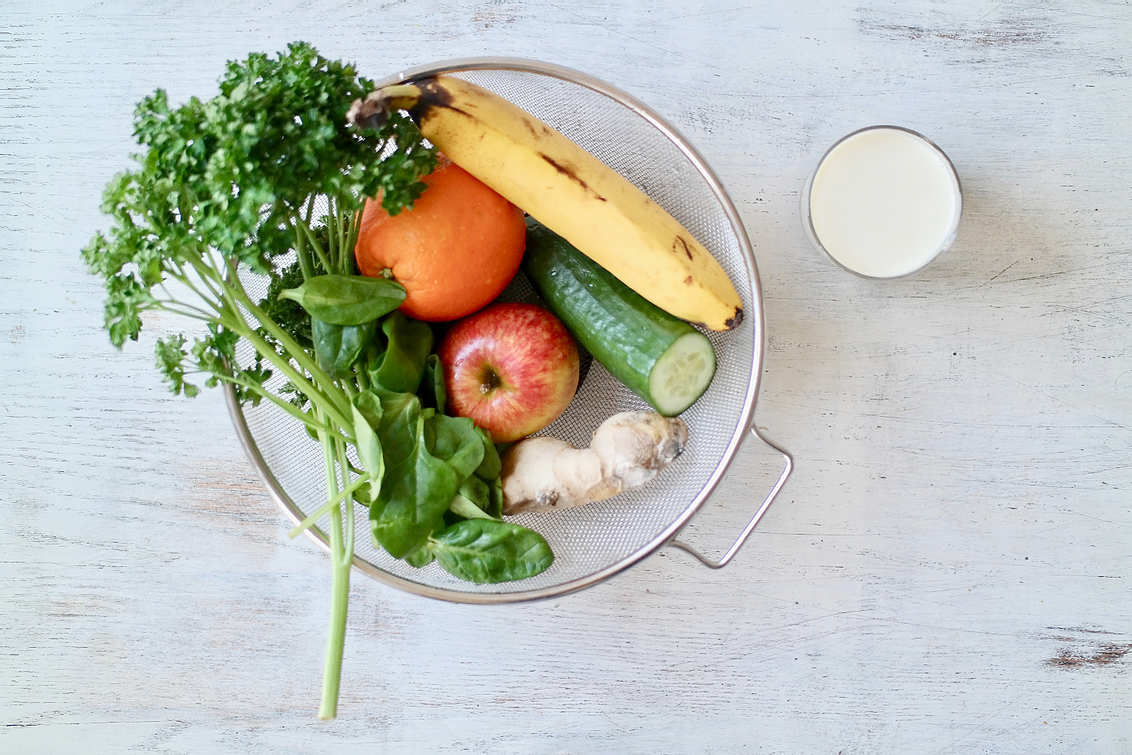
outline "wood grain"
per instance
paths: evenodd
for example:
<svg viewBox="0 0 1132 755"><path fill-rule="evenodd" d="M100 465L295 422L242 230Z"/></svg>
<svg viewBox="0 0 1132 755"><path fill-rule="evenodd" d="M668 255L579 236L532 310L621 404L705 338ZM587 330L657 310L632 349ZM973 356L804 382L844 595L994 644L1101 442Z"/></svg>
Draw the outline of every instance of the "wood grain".
<svg viewBox="0 0 1132 755"><path fill-rule="evenodd" d="M483 2L93 2L5 3L0 38L0 357L6 379L0 402L0 724L0 753L599 753L1117 753L1132 750L1132 586L1130 268L1132 261L1132 7L1120 1L739 4ZM175 100L210 95L226 60L277 50L296 38L311 41L324 55L354 59L373 78L428 61L487 54L539 58L603 77L655 107L699 148L735 199L757 250L768 329L758 424L796 455L797 472L735 563L714 573L678 551L662 550L625 574L580 593L534 604L477 608L422 599L355 577L339 719L315 720L327 604L327 562L312 544L286 539L286 524L252 473L217 392L189 401L169 396L152 366L152 337L178 324L156 321L144 340L117 353L101 331L102 294L77 252L100 227L100 188L129 162L133 105L160 86ZM879 283L844 274L810 248L799 224L799 189L819 156L840 135L882 121L912 127L937 141L957 165L964 188L964 218L956 245L922 273ZM775 455L752 441L686 537L709 550L728 545L777 474Z"/></svg>

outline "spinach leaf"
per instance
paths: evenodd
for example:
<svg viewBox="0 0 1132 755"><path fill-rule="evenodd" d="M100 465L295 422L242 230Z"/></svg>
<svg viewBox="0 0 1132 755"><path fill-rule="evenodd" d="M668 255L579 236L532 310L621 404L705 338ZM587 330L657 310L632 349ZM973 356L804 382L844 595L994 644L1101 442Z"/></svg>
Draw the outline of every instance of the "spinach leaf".
<svg viewBox="0 0 1132 755"><path fill-rule="evenodd" d="M553 555L544 538L534 531L511 523L487 519L474 518L456 523L431 539L429 546L436 559L445 570L458 577L478 584L496 583L528 578L544 571L553 561Z"/></svg>
<svg viewBox="0 0 1132 755"><path fill-rule="evenodd" d="M381 326L388 343L385 351L369 369L370 380L391 392L417 393L434 341L432 329L427 323L407 318L399 311L395 310L385 317Z"/></svg>
<svg viewBox="0 0 1132 755"><path fill-rule="evenodd" d="M363 400L366 410L359 408L358 403L366 394L361 394L352 405L354 424L355 445L367 482L367 487L355 497L372 505L377 498L382 484L385 470L385 462L380 441L374 429L371 418L373 414L372 405Z"/></svg>
<svg viewBox="0 0 1132 755"><path fill-rule="evenodd" d="M335 378L345 378L352 374L352 367L367 346L372 343L377 331L377 320L359 325L336 325L311 317L311 330L316 356L319 366Z"/></svg>
<svg viewBox="0 0 1132 755"><path fill-rule="evenodd" d="M503 504L503 490L501 478L498 476L488 481L489 491L489 500L485 512L494 518L498 519L502 519Z"/></svg>
<svg viewBox="0 0 1132 755"><path fill-rule="evenodd" d="M485 513L491 504L491 495L489 483L474 475L467 478L461 486L458 492L457 498L463 498L477 508L481 513ZM480 515L474 513L470 516L465 513L456 511L467 518L474 518ZM455 511L454 507L449 508Z"/></svg>
<svg viewBox="0 0 1132 755"><path fill-rule="evenodd" d="M381 399L382 414L379 430L387 472L379 494L370 509L371 530L376 541L394 557L402 558L424 544L450 506L461 486L483 462L484 441L471 419L450 417L423 408L414 394L389 392L378 388L374 391Z"/></svg>
<svg viewBox="0 0 1132 755"><path fill-rule="evenodd" d="M370 426L376 431L381 427L381 422L384 414L384 410L379 396L372 391L367 390L359 392L352 402L354 407L355 411L360 412Z"/></svg>
<svg viewBox="0 0 1132 755"><path fill-rule="evenodd" d="M482 463L484 452L484 445L473 421L467 418L435 414L429 418L426 427L426 439L430 453L447 462L457 474L461 482L473 474Z"/></svg>
<svg viewBox="0 0 1132 755"><path fill-rule="evenodd" d="M380 415L377 431L383 447L387 467L399 464L411 454L417 442L417 427L424 414L418 398L412 394L387 391L379 386L373 386L366 393L375 398L380 408Z"/></svg>
<svg viewBox="0 0 1132 755"><path fill-rule="evenodd" d="M428 543L427 543L405 555L402 559L414 567L422 568L432 563L435 559L435 555Z"/></svg>
<svg viewBox="0 0 1132 755"><path fill-rule="evenodd" d="M432 548L432 543L431 538L416 549L407 554L402 558L409 564L417 568L422 568L432 563L435 559L435 554ZM433 531L433 535L438 535L446 529L447 523L441 519L437 523Z"/></svg>
<svg viewBox="0 0 1132 755"><path fill-rule="evenodd" d="M445 410L447 397L442 364L437 354L429 354L424 366L423 374L417 392L423 406L435 408L437 414L443 414Z"/></svg>
<svg viewBox="0 0 1132 755"><path fill-rule="evenodd" d="M493 443L490 436L487 431L477 426L476 429L482 440L484 448L484 454L483 459L479 467L475 470L475 474L485 480L491 480L499 478L502 471L502 466L500 454L497 448Z"/></svg>
<svg viewBox="0 0 1132 755"><path fill-rule="evenodd" d="M449 513L457 516L463 519L494 519L474 501L459 492L453 499L449 507Z"/></svg>
<svg viewBox="0 0 1132 755"><path fill-rule="evenodd" d="M313 317L334 325L360 325L382 317L396 309L404 300L406 293L401 283L385 278L344 275L320 275L308 278L299 288L283 289L278 296L296 301Z"/></svg>
<svg viewBox="0 0 1132 755"><path fill-rule="evenodd" d="M429 453L424 440L425 417L419 416L416 423L415 442L409 451L396 463L387 462L386 473L379 495L370 508L370 524L374 539L395 558L402 558L426 542L459 489L461 479L449 464Z"/></svg>
<svg viewBox="0 0 1132 755"><path fill-rule="evenodd" d="M461 485L446 514L446 519L452 525L461 519L494 519L502 521L502 485L499 479L489 482L474 475L467 478Z"/></svg>

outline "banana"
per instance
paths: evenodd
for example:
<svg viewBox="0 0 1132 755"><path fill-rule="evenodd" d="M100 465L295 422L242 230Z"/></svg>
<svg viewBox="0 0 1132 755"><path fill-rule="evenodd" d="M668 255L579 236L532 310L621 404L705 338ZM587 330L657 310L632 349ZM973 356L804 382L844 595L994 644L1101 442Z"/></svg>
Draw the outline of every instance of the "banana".
<svg viewBox="0 0 1132 755"><path fill-rule="evenodd" d="M407 110L426 138L453 161L579 249L637 293L673 315L710 330L723 331L737 326L742 318L742 301L724 270L705 247L673 217L630 182L555 129L492 92L455 76L439 75L385 87L354 103L347 118L354 124L379 123L391 109Z"/></svg>

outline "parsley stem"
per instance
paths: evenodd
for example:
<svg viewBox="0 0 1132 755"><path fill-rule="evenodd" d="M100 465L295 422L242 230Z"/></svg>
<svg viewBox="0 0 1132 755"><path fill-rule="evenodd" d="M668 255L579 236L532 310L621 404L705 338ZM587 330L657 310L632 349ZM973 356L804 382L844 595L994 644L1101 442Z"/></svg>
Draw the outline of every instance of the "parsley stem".
<svg viewBox="0 0 1132 755"><path fill-rule="evenodd" d="M358 478L340 491L334 494L321 506L309 515L291 530L289 531L288 536L294 538L313 526L318 520L329 513L334 507L338 505L347 497L351 495L366 484L367 480L363 478Z"/></svg>
<svg viewBox="0 0 1132 755"><path fill-rule="evenodd" d="M310 356L252 302L240 284L237 277L233 275L225 294L228 317L220 316L220 323L248 341L262 357L269 361L295 385L315 406L324 410L335 423L344 428L351 428L348 399L339 391L334 390L335 385ZM288 355L282 355L256 330L247 323L237 305L237 301L249 311L273 337L279 340ZM318 383L314 383L305 376L308 372ZM298 364L305 373L297 369L292 361Z"/></svg>
<svg viewBox="0 0 1132 755"><path fill-rule="evenodd" d="M328 273L336 274L340 273L340 260L341 256L339 247L338 220L335 198L328 196L328 210L325 221L327 246L325 252L329 265L326 269Z"/></svg>
<svg viewBox="0 0 1132 755"><path fill-rule="evenodd" d="M331 565L331 600L329 633L324 663L322 696L318 716L324 720L336 717L346 626L349 589L350 560L342 558L346 550L342 529L343 502L339 492L339 468L344 476L348 475L348 469L343 463L345 459L344 450L337 454L339 444L326 433L321 431L319 438L324 452L327 491L331 499L338 498L338 502L329 511L331 521L328 530ZM345 514L353 521L352 500L347 492L345 500L350 510Z"/></svg>
<svg viewBox="0 0 1132 755"><path fill-rule="evenodd" d="M295 240L295 249L301 272L304 280L308 280L315 275L313 264L308 248L305 235L299 231L297 226L293 225Z"/></svg>
<svg viewBox="0 0 1132 755"><path fill-rule="evenodd" d="M304 223L300 222L295 225L297 232L303 235L311 251L313 251L324 271L330 272L334 269L321 244L314 233L309 226Z"/></svg>
<svg viewBox="0 0 1132 755"><path fill-rule="evenodd" d="M360 231L363 212L363 207L358 207L353 213L351 217L348 234L346 240L346 246L351 252L347 273L353 272L353 250L355 249Z"/></svg>
<svg viewBox="0 0 1132 755"><path fill-rule="evenodd" d="M350 566L348 562L343 566L340 561L334 561L332 556L330 629L324 665L323 686L318 718L328 720L336 717L341 674L348 606ZM334 539L334 532L332 527L330 538Z"/></svg>
<svg viewBox="0 0 1132 755"><path fill-rule="evenodd" d="M224 282L221 276L217 275L218 261L211 249L204 248L199 258L193 258L190 267L196 275L196 283L182 265L177 265L177 273L174 277L199 296L203 300L211 303L222 300L223 286ZM198 283L208 290L208 294L203 293L198 287ZM197 264L208 257L208 264Z"/></svg>
<svg viewBox="0 0 1132 755"><path fill-rule="evenodd" d="M345 500L348 509L345 513L345 532L343 548L339 566L348 570L352 564L354 545L355 518L354 514L352 489ZM337 452L339 468L342 470L343 480L348 480L350 465L347 455L346 445L339 436L335 441L335 447Z"/></svg>
<svg viewBox="0 0 1132 755"><path fill-rule="evenodd" d="M290 335L262 311L259 307L247 294L234 271L229 276L226 296L231 295L234 305L237 301L260 323L261 327L280 343L288 357L279 357L274 348L249 327L249 334L241 333L254 345L259 352L275 364L315 403L317 395L324 404L331 419L341 426L347 428L352 426L352 411L347 397L339 390L334 390L334 381L302 347L293 340ZM299 364L314 379L313 384L291 366L291 360Z"/></svg>
<svg viewBox="0 0 1132 755"><path fill-rule="evenodd" d="M214 377L218 380L242 387L267 400L302 423L309 429L316 433L320 431L330 431L328 425L316 419L312 419L311 415L303 411L298 407L265 388L261 384L239 376L232 376L213 373Z"/></svg>
<svg viewBox="0 0 1132 755"><path fill-rule="evenodd" d="M155 303L163 309L172 313L196 319L209 320L213 319L219 308L216 301L209 298L198 290L189 280L171 274L170 276L192 290L206 304L211 307L211 311L202 307L176 298L163 281L159 286L160 290L166 295L166 299L154 298Z"/></svg>
<svg viewBox="0 0 1132 755"><path fill-rule="evenodd" d="M286 357L279 356L271 345L256 332L238 333L250 342L257 351L270 361L307 396L313 404L327 413L334 422L344 428L351 426L347 416L339 409L334 399L346 400L340 393L336 397L333 391L323 390L308 380L305 375L294 368ZM322 385L333 385L328 382Z"/></svg>
<svg viewBox="0 0 1132 755"><path fill-rule="evenodd" d="M173 299L161 300L155 299L153 309L159 309L177 316L204 322L216 322L216 315L187 305L182 302Z"/></svg>
<svg viewBox="0 0 1132 755"><path fill-rule="evenodd" d="M360 225L363 203L355 200L352 209L347 206L347 202L341 198L334 201L332 205L334 211L332 215L334 222L337 248L336 259L338 266L337 272L342 275L351 275L354 271L354 249L357 237L357 231Z"/></svg>

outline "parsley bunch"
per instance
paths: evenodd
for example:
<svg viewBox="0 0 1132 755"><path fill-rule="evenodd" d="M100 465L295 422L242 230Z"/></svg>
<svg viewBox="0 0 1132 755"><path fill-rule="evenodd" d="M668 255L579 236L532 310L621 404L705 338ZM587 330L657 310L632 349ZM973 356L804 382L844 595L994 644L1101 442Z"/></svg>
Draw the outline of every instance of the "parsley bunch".
<svg viewBox="0 0 1132 755"><path fill-rule="evenodd" d="M115 346L138 337L144 311L165 310L207 321L211 330L188 351L181 336L166 340L159 346L159 367L175 391L194 395L199 388L185 381L186 370L207 373L209 386L221 381L237 385L241 398L262 398L263 370L238 368L231 333L250 339L263 356L277 351L302 361L302 351L282 321L277 329L269 317L253 330L239 309L244 306L255 318L264 313L245 294L235 273L241 264L259 273L274 273L276 260L294 250L304 279L323 273L352 274L352 251L364 198L381 194L383 206L393 215L412 203L425 190L420 178L435 167L435 154L408 117L395 112L380 129L347 128L346 113L352 101L373 91L373 82L359 77L352 66L324 59L307 43L294 43L276 59L254 53L246 61L229 63L216 97L205 102L195 97L173 110L163 89L142 101L135 114L135 136L146 151L135 156L139 168L119 175L107 186L102 209L116 221L109 236L98 233L82 253L89 267L107 281L106 325ZM188 303L165 287L168 280L177 281L198 296Z"/></svg>
<svg viewBox="0 0 1132 755"><path fill-rule="evenodd" d="M259 53L229 65L212 100L194 98L174 109L161 89L141 102L135 114L135 134L144 151L134 156L138 166L112 179L106 190L102 210L114 219L111 231L97 234L81 253L92 272L104 278L107 294L105 325L115 346L137 339L147 312L167 311L202 323L192 339L181 333L157 341L157 366L174 392L192 396L199 391L194 375L205 375L205 385L231 384L241 401L270 401L306 425L321 441L327 465L332 571L332 615L320 717L335 716L343 645L349 570L353 556L352 494L369 483L354 481L345 450L362 436L366 448L376 442L353 402L358 386L321 361L312 348L310 308L276 295L313 286L312 301L329 286L345 287L370 303L369 322L397 307L405 291L396 281L354 277L353 250L365 198L379 196L391 215L410 205L425 190L421 178L436 166L435 154L408 117L396 112L380 128L347 127L346 113L352 102L375 88L349 65L324 59L308 44L299 42L274 58ZM271 298L255 302L240 282L241 269L273 276ZM273 372L284 376L293 395L278 395L264 385ZM242 365L235 348L242 339L255 348L256 359ZM375 327L332 322L330 328Z"/></svg>

